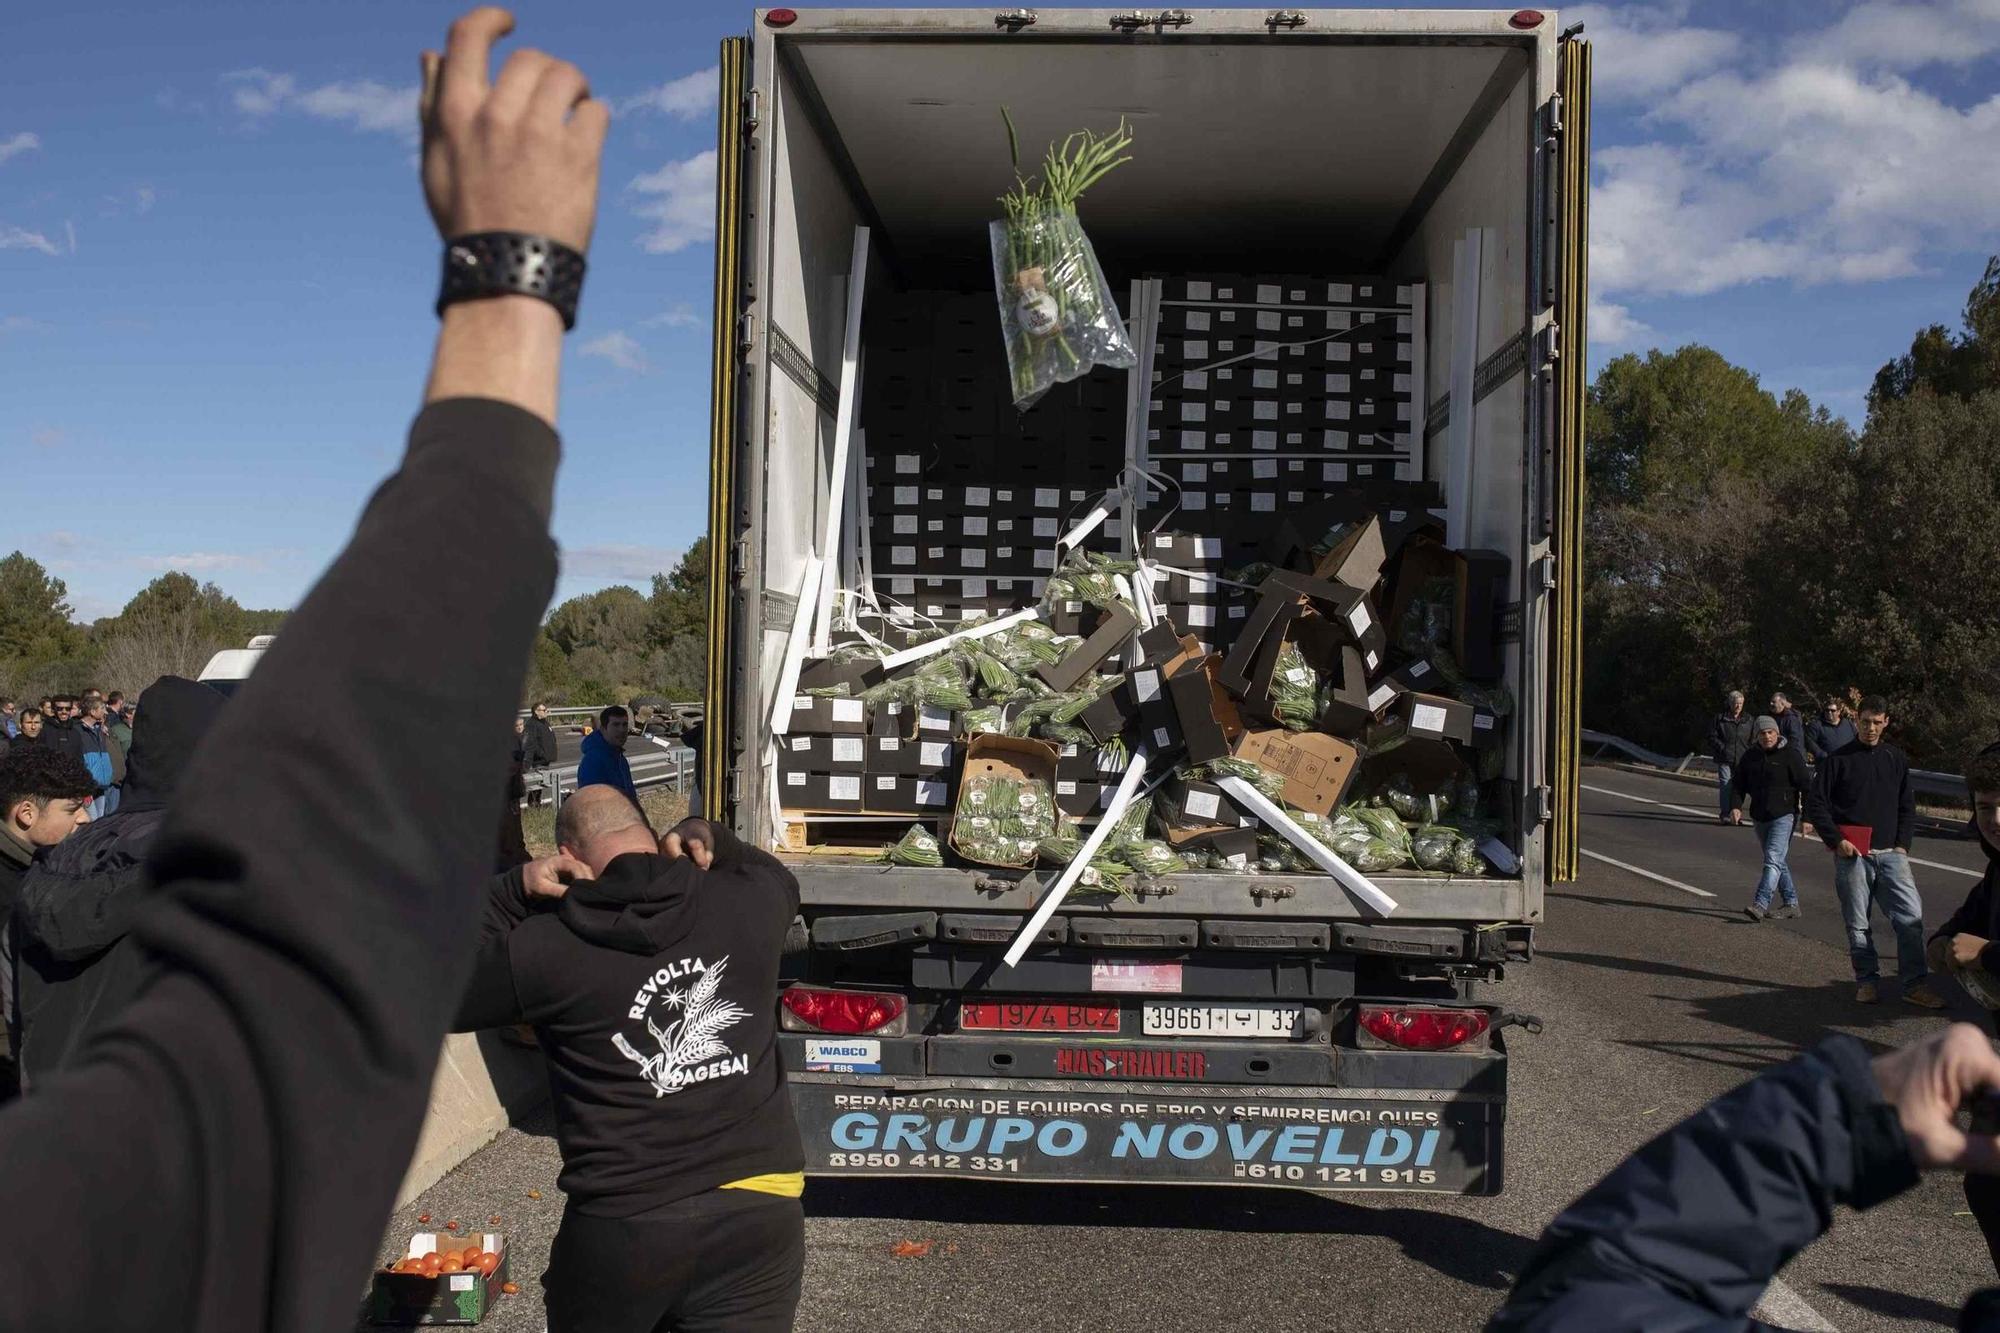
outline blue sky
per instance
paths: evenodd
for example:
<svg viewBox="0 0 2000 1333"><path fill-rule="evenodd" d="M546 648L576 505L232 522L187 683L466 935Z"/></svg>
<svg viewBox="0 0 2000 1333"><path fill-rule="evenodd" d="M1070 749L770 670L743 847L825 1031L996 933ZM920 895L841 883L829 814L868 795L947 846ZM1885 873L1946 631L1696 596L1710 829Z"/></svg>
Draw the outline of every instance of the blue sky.
<svg viewBox="0 0 2000 1333"><path fill-rule="evenodd" d="M252 605L289 605L340 545L369 490L393 463L419 391L438 253L414 177L415 53L437 43L458 6L406 0L340 3L31 7L12 15L0 97L0 475L6 476L0 551L20 546L68 582L80 618L108 614L161 570L184 567ZM1765 0L1757 5L1665 1L1569 8L1598 42L1593 358L1698 340L1857 421L1872 373L1927 322L1955 323L1965 293L2000 240L2000 0L1895 3ZM705 503L714 57L718 39L748 27L748 4L517 4L522 39L577 61L616 108L589 282L566 376L562 424L570 450L555 523L565 556L560 596L649 577L699 534Z"/></svg>

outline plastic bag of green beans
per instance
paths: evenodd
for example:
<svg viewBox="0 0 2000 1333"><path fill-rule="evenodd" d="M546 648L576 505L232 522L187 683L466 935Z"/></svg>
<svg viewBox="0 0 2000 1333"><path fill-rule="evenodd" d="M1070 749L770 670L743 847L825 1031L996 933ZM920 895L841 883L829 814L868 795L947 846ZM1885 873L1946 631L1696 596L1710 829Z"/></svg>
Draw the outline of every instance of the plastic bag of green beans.
<svg viewBox="0 0 2000 1333"><path fill-rule="evenodd" d="M1271 686L1274 716L1281 726L1292 731L1310 730L1322 709L1323 682L1294 644L1287 642L1281 648Z"/></svg>
<svg viewBox="0 0 2000 1333"><path fill-rule="evenodd" d="M884 860L893 865L934 868L943 866L942 849L936 836L922 825L913 825L899 841L885 849Z"/></svg>
<svg viewBox="0 0 2000 1333"><path fill-rule="evenodd" d="M1352 806L1349 811L1355 819L1364 825L1372 836L1381 840L1397 850L1399 857L1408 858L1410 842L1408 831L1392 811L1380 807L1364 806Z"/></svg>
<svg viewBox="0 0 2000 1333"><path fill-rule="evenodd" d="M1453 868L1459 844L1463 841L1453 829L1433 824L1428 824L1415 830L1411 840L1412 858L1418 868L1433 872L1449 871Z"/></svg>
<svg viewBox="0 0 2000 1333"><path fill-rule="evenodd" d="M1211 781L1224 777L1235 777L1246 781L1269 799L1276 801L1281 798L1284 787L1284 777L1250 761L1234 757L1223 757L1189 770L1189 776Z"/></svg>
<svg viewBox="0 0 2000 1333"><path fill-rule="evenodd" d="M1180 857L1168 843L1155 839L1140 839L1121 844L1116 850L1117 857L1139 874L1147 876L1164 876L1179 873L1184 868Z"/></svg>

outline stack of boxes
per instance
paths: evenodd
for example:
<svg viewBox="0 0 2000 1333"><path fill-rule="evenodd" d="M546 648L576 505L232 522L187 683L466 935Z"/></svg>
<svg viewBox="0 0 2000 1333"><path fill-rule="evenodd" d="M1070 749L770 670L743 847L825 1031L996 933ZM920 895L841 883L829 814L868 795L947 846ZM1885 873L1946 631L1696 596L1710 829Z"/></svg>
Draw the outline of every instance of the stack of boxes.
<svg viewBox="0 0 2000 1333"><path fill-rule="evenodd" d="M778 777L781 806L787 810L925 818L946 816L955 797L963 745L957 738L958 717L948 710L926 709L907 710L892 704L871 710L859 700L799 695L794 698L788 734L779 737Z"/></svg>
<svg viewBox="0 0 2000 1333"><path fill-rule="evenodd" d="M859 415L865 443L868 531L876 596L943 623L975 620L1036 604L1054 567L1056 540L1117 481L1124 460L1126 377L1105 369L1055 388L1024 414L1013 407L996 308L989 293L908 292L871 300L865 318L868 356ZM1117 551L1119 526L1106 524L1085 543L1090 550Z"/></svg>

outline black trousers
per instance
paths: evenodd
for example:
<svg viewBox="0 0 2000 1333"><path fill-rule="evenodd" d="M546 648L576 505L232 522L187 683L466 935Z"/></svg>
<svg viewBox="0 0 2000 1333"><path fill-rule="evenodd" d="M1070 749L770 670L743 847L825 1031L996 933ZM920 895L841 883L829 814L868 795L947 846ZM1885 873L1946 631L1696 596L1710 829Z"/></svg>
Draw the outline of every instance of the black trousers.
<svg viewBox="0 0 2000 1333"><path fill-rule="evenodd" d="M602 1218L566 1211L542 1279L549 1333L790 1333L800 1297L804 1254L803 1215L800 1201L752 1191L718 1189L634 1218Z"/></svg>
<svg viewBox="0 0 2000 1333"><path fill-rule="evenodd" d="M1963 1179L1964 1193L1970 1209L1983 1234L1996 1270L2000 1273L2000 1177L1968 1172Z"/></svg>

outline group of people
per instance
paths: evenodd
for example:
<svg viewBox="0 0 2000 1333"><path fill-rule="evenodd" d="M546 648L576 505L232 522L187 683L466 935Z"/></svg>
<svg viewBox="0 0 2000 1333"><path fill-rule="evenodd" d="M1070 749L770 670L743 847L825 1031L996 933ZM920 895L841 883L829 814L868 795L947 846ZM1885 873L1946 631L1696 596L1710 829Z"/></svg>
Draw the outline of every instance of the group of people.
<svg viewBox="0 0 2000 1333"><path fill-rule="evenodd" d="M1879 1002L1881 974L1871 918L1878 909L1895 933L1901 997L1906 1003L1939 1010L1947 1003L1931 984L1923 933L1923 907L1909 856L1917 818L1908 756L1885 737L1891 722L1890 705L1879 697L1863 698L1850 718L1840 698L1828 698L1820 716L1805 724L1782 692L1771 697L1769 714L1746 717L1742 692L1731 691L1711 728L1709 743L1717 768L1722 820L1742 824L1746 811L1762 842L1762 870L1746 914L1752 921L1803 914L1789 860L1793 834L1819 838L1832 855L1834 889L1847 935L1858 1003Z"/></svg>
<svg viewBox="0 0 2000 1333"><path fill-rule="evenodd" d="M69 751L30 743L0 758L0 882L17 886L14 996L30 968L46 988L27 1016L28 1086L0 1114L0 1329L103 1327L163 1333L346 1330L422 1122L440 1041L447 1030L532 1022L548 1056L567 1203L543 1283L550 1333L791 1328L803 1269L802 1150L776 1041L776 1000L783 941L799 911L798 884L776 859L697 817L659 835L619 783L589 783L560 811L555 854L491 874L492 803L539 618L556 584L549 523L560 444L554 428L561 349L592 228L608 109L573 65L521 50L493 77L489 52L513 19L488 6L455 22L444 55L423 56L421 176L448 259L430 380L398 471L374 493L351 539L232 697L171 677L148 688L134 724L122 808L90 823L103 784ZM2000 1132L1955 1123L1960 1104L2000 1092L2000 1057L1977 1030L1961 1025L1876 1059L1844 1036L1753 1079L1646 1147L1552 1223L1494 1324L1507 1329L1740 1326L1772 1275L1848 1204L1863 1209L1908 1188L1925 1167L2000 1172ZM1974 766L1979 824L1994 866L1938 960L1983 968L2000 924L2000 775ZM504 247L574 260L530 281L479 258ZM1829 802L1871 798L1881 774L1857 771ZM71 1013L66 1041L47 1042L51 1012ZM296 727L298 699L314 700L311 734ZM453 681L453 707L434 708L439 680ZM1893 818L1869 846L1898 845Z"/></svg>
<svg viewBox="0 0 2000 1333"><path fill-rule="evenodd" d="M127 701L122 691L89 688L76 695L45 695L38 706L20 706L13 698L0 696L0 758L14 748L46 745L79 758L104 792L92 802L89 814L93 819L112 813L119 803L137 705Z"/></svg>

